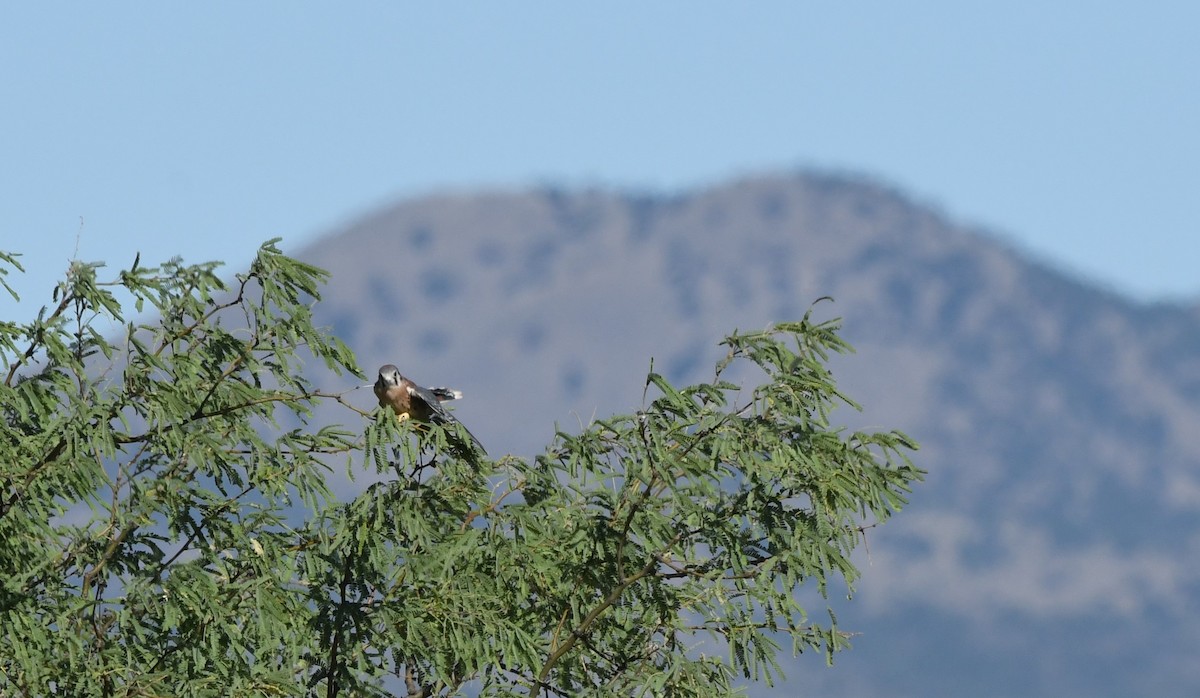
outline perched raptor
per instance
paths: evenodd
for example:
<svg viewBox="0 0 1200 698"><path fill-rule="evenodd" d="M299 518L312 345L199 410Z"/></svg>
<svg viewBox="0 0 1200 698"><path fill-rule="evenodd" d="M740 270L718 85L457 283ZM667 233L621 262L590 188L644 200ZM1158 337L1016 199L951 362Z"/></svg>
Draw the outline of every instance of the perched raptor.
<svg viewBox="0 0 1200 698"><path fill-rule="evenodd" d="M402 375L396 366L389 364L379 368L378 378L374 385L374 391L381 406L390 407L400 419L410 418L418 422L442 425L458 424L469 437L480 452L487 454L479 440L446 409L440 404L445 401L461 398L462 392L442 387L425 388ZM453 443L465 453L470 454L472 450L467 443ZM454 441L459 441L452 428L447 435Z"/></svg>

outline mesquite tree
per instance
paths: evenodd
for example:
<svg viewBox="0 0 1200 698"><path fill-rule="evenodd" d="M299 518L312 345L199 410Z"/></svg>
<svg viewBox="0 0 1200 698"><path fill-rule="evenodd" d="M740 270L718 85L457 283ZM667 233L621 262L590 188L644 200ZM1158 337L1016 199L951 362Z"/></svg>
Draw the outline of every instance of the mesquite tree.
<svg viewBox="0 0 1200 698"><path fill-rule="evenodd" d="M809 615L797 592L857 579L850 553L870 528L898 510L921 473L906 457L913 446L904 434L852 432L830 425L830 409L851 400L837 391L826 365L830 353L848 350L835 323L804 319L724 339L728 351L709 382L678 388L651 370L638 412L597 421L577 433L561 433L537 459L469 457L446 447L453 426L415 425L309 383L301 367L316 358L332 370L363 377L350 350L311 322L325 272L280 254L273 241L264 245L248 272L224 284L210 265L133 266L102 283L99 265L76 263L33 322L0 324L0 609L5 625L0 655L0 694L19 696L265 695L708 696L727 694L740 680L777 680L779 651L833 653L848 644L831 611ZM378 480L347 502L333 496L329 482L365 468ZM130 319L121 299L143 315ZM315 424L340 413L340 424Z"/></svg>

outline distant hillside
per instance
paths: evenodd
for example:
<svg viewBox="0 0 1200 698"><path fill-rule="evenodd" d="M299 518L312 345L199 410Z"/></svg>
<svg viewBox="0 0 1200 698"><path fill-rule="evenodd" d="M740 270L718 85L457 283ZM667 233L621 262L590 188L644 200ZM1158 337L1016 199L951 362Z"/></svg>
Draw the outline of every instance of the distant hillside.
<svg viewBox="0 0 1200 698"><path fill-rule="evenodd" d="M381 210L308 248L302 256L334 273L319 314L370 368L392 361L421 382L453 385L468 393L458 412L494 453L534 454L549 441L555 428L638 407L649 362L678 379L706 378L724 333L797 318L821 295L837 299L821 312L842 317L859 354L836 361L840 384L867 410L842 413L847 422L905 429L924 445L918 459L931 475L907 511L873 537L854 603L836 603L843 626L865 633L831 670L803 657L789 673L793 683L758 695L1085 695L1200 695L1200 329L1198 308L1139 305L1031 262L1012 249L872 182L812 174L753 178L669 198L603 191L544 190L431 196Z"/></svg>

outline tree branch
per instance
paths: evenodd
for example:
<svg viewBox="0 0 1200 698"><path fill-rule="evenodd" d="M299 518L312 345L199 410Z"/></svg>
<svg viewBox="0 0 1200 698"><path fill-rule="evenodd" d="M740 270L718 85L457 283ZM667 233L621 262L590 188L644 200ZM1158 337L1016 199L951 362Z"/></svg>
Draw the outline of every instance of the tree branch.
<svg viewBox="0 0 1200 698"><path fill-rule="evenodd" d="M340 624L343 614L343 609L346 603L346 594L351 581L351 567L353 559L353 552L347 552L343 564L343 572L339 588L339 602L334 614L331 625L331 634L328 665L326 672L327 689L326 698L336 698L339 688L339 684L337 680L340 642L341 637Z"/></svg>
<svg viewBox="0 0 1200 698"><path fill-rule="evenodd" d="M633 575L622 580L601 603L591 610L565 640L562 644L552 651L539 673L535 687L535 698L545 688L546 680L550 672L563 656L573 648L579 639L588 633L593 625L603 612L614 605L628 588L642 579L652 574L659 563L659 557L672 547L676 545L692 532L680 532L663 547L663 551L651 557L644 567Z"/></svg>

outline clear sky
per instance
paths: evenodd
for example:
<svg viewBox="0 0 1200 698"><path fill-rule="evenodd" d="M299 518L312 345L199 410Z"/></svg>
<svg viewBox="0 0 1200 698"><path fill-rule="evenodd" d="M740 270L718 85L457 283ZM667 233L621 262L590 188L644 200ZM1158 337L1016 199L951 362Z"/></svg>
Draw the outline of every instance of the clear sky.
<svg viewBox="0 0 1200 698"><path fill-rule="evenodd" d="M222 259L240 268L262 240L281 234L289 251L378 205L447 186L599 185L672 191L754 172L811 167L866 174L1066 268L1142 300L1200 298L1200 2L981 2L864 0L852 2L360 3L5 3L0 18L0 249L22 252L30 275L15 280L26 301L14 317L12 301L0 298L0 319L33 315L72 256L127 266L139 250L148 263L181 253L189 262Z"/></svg>

